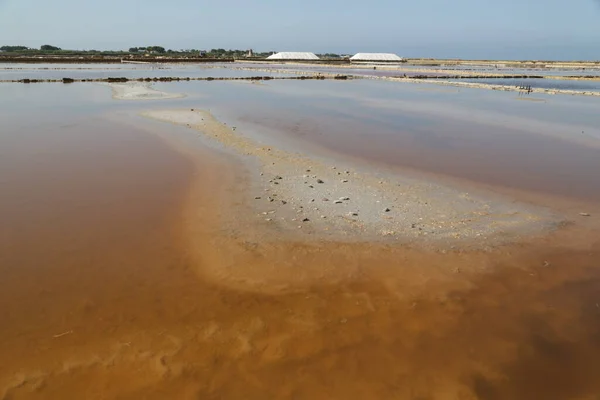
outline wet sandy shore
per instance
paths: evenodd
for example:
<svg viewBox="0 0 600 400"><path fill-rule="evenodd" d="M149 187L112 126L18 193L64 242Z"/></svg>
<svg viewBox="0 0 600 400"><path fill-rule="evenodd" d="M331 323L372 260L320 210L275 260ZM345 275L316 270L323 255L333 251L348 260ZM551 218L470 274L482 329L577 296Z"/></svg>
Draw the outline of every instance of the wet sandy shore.
<svg viewBox="0 0 600 400"><path fill-rule="evenodd" d="M302 241L327 240L363 241L384 240L395 243L417 243L438 248L477 242L486 246L518 240L556 228L563 220L547 210L518 203L509 199L491 198L395 174L375 174L378 171L352 170L303 154L294 154L260 142L218 121L208 112L187 109L177 110L147 111L142 114L147 117L192 128L209 138L260 165L250 191L239 193L240 202L250 205L241 212L233 209L235 225L261 225L271 230L274 237L283 234Z"/></svg>
<svg viewBox="0 0 600 400"><path fill-rule="evenodd" d="M264 176L232 160L224 146L189 146L182 138L205 136L185 127L168 124L129 125L91 119L44 135L31 130L1 136L0 253L0 399L130 398L313 399L347 398L360 399L588 399L600 392L597 372L600 365L600 310L599 287L600 231L574 222L541 236L482 250L451 248L436 251L379 241L305 240L304 236L284 236L279 240L264 240L273 227L263 214L248 213L249 220L231 224L232 209L251 210L258 206L269 206L278 171L265 164ZM285 179L315 179L298 157L299 170L291 169ZM223 143L236 147L237 130L220 126ZM347 181L325 186L333 198L357 175L351 170ZM303 182L289 186L289 205L302 205L307 198L294 199ZM346 172L324 166L325 184ZM379 218L385 205L377 202L367 220ZM249 152L271 153L277 150L238 147ZM257 195L255 180L271 189ZM489 204L476 201L468 211ZM365 196L359 190L347 197Z"/></svg>

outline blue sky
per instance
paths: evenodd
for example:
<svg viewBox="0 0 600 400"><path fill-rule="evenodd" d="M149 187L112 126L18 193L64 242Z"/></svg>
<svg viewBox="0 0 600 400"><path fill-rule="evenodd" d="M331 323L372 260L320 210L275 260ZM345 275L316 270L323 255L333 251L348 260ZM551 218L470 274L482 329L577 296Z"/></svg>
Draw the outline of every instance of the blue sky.
<svg viewBox="0 0 600 400"><path fill-rule="evenodd" d="M173 49L190 48L251 48L261 51L276 50L351 53L373 51L394 52L407 57L435 57L541 59L600 59L600 0L303 0L170 0L53 0L0 0L0 45L23 45L38 47L42 44L52 44L63 48L118 49L147 45L159 45Z"/></svg>

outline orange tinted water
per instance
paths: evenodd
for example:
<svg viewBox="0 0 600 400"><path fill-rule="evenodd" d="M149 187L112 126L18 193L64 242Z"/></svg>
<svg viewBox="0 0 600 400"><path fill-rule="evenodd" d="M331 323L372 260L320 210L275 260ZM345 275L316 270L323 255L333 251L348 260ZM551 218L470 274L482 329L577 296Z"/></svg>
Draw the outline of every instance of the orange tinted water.
<svg viewBox="0 0 600 400"><path fill-rule="evenodd" d="M591 398L600 392L600 286L598 233L572 226L544 239L485 252L430 253L378 244L308 244L277 241L257 242L220 235L217 216L237 191L227 186L235 173L222 158L200 152L192 163L150 133L110 122L97 120L42 135L33 131L2 137L0 213L0 399L131 398L243 398L472 399Z"/></svg>

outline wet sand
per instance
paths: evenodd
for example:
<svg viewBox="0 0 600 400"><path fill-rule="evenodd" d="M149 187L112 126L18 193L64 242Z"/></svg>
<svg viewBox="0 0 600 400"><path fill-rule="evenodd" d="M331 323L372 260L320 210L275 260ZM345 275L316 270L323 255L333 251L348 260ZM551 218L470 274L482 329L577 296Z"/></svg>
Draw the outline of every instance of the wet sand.
<svg viewBox="0 0 600 400"><path fill-rule="evenodd" d="M440 248L478 242L484 246L521 240L532 235L540 235L559 226L563 221L562 217L542 208L536 208L507 199L487 197L441 185L409 178L400 174L383 175L376 169L355 168L346 170L332 160L324 161L305 154L292 153L258 141L246 132L237 133L237 127L230 127L215 119L209 112L194 109L151 110L141 114L146 117L194 129L207 140L215 141L248 160L248 169L258 169L252 182L252 193L240 191L237 196L243 203L252 204L242 212L232 208L233 225L266 225L265 229L276 232L280 241L283 237L306 241L366 241L387 240L395 244L410 243Z"/></svg>
<svg viewBox="0 0 600 400"><path fill-rule="evenodd" d="M574 222L545 236L484 251L445 250L429 251L386 243L305 242L262 237L264 226L246 224L233 231L228 223L233 207L246 207L238 194L251 191L252 171L242 169L225 154L202 146L191 147L178 139L171 128L144 129L93 118L86 122L39 133L33 130L0 136L0 209L3 224L0 230L0 399L128 398L317 399L333 398L384 399L551 399L593 398L600 390L597 372L600 365L600 270L600 232ZM182 138L191 130L176 128Z"/></svg>

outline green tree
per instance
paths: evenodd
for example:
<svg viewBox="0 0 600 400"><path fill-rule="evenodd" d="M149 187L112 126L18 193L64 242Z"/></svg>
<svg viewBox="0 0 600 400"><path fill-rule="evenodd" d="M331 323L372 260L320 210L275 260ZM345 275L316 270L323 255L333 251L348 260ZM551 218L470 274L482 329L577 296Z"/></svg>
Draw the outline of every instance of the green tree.
<svg viewBox="0 0 600 400"><path fill-rule="evenodd" d="M1 48L0 46L0 51L10 52L23 51L29 50L29 48L25 46L2 46Z"/></svg>
<svg viewBox="0 0 600 400"><path fill-rule="evenodd" d="M166 52L165 48L161 46L151 46L146 48L146 50L150 52L161 53L161 54Z"/></svg>
<svg viewBox="0 0 600 400"><path fill-rule="evenodd" d="M60 51L61 49L61 48L45 44L47 45L42 45L40 48L40 50L45 51Z"/></svg>

